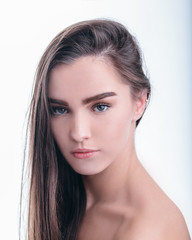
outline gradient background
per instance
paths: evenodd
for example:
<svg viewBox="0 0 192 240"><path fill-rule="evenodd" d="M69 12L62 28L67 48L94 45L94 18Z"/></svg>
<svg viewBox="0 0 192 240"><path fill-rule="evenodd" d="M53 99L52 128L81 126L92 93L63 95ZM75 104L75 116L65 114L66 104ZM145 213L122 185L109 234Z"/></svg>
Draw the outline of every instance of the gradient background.
<svg viewBox="0 0 192 240"><path fill-rule="evenodd" d="M18 239L19 198L20 194L20 186L26 122L25 115L29 105L32 85L37 64L45 48L57 33L67 26L81 20L104 17L119 21L127 26L131 33L136 36L141 46L152 85L152 96L150 104L140 125L137 130L136 137L136 143L139 157L145 167L158 184L177 205L184 215L191 235L192 235L192 117L192 21L192 5L190 0L81 0L60 1L56 0L52 1L36 0L32 1L10 0L0 4L0 107L1 111L0 130L0 221L1 230L0 238L8 240Z"/></svg>

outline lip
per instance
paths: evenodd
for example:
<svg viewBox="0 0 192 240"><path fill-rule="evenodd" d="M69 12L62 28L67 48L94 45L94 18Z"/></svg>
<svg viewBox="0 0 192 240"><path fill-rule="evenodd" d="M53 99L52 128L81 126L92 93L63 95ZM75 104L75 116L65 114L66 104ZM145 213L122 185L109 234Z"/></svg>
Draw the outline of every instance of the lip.
<svg viewBox="0 0 192 240"><path fill-rule="evenodd" d="M83 148L85 149L78 149L74 150L71 152L75 158L80 159L86 159L91 157L97 152L99 151L97 150L91 149L87 149Z"/></svg>
<svg viewBox="0 0 192 240"><path fill-rule="evenodd" d="M92 149L80 148L79 148L74 150L73 149L72 153L82 153L95 152L99 150Z"/></svg>

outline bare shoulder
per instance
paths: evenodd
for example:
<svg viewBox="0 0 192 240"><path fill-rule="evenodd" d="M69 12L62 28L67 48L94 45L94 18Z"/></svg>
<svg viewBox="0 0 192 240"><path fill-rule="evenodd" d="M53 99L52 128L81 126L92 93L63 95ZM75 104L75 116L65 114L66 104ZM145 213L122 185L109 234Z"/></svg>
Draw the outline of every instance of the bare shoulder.
<svg viewBox="0 0 192 240"><path fill-rule="evenodd" d="M189 232L188 232L185 221L182 215L179 210L176 210L176 211L164 213L166 215L158 217L158 216L154 217L148 216L141 216L137 219L134 220L130 223L129 221L125 221L122 225L117 235L116 234L115 240L170 240L190 240Z"/></svg>
<svg viewBox="0 0 192 240"><path fill-rule="evenodd" d="M182 214L178 208L176 207L167 212L167 217L166 215L164 219L163 217L164 222L162 225L162 239L169 240L167 239L182 240L190 240L190 238L189 233L187 228L186 223Z"/></svg>
<svg viewBox="0 0 192 240"><path fill-rule="evenodd" d="M125 216L125 220L121 227L119 231L119 236L116 240L180 240L190 240L189 233L183 215L179 209L174 203L159 187L151 178L147 176L146 178L142 178L143 182L137 188L138 192L136 196L138 200L135 209L134 214L130 222L130 218Z"/></svg>
<svg viewBox="0 0 192 240"><path fill-rule="evenodd" d="M152 206L150 210L146 209L137 214L134 219L130 222L125 220L121 227L118 233L118 237L114 240L155 240L189 240L191 239L183 216L179 209L175 205L168 202L166 205L164 202L163 206L160 204L159 208L155 208Z"/></svg>
<svg viewBox="0 0 192 240"><path fill-rule="evenodd" d="M141 217L142 218L138 220L138 227L142 230L139 232L143 235L142 239L145 240L155 239L158 240L190 240L190 238L188 230L183 216L179 209L173 204L171 206L167 206L167 210L166 207L158 210L154 211L154 215L152 214L147 214Z"/></svg>

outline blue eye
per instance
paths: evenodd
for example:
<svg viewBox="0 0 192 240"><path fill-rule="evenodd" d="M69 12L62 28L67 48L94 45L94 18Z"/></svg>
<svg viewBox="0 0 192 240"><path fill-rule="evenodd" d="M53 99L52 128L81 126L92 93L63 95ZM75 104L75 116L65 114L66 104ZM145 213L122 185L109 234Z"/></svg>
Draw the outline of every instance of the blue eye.
<svg viewBox="0 0 192 240"><path fill-rule="evenodd" d="M98 104L97 104L93 107L94 111L99 112L105 112L110 106L108 104L104 104L100 103Z"/></svg>
<svg viewBox="0 0 192 240"><path fill-rule="evenodd" d="M68 113L68 109L67 109L63 107L51 107L51 113L54 115L60 115Z"/></svg>

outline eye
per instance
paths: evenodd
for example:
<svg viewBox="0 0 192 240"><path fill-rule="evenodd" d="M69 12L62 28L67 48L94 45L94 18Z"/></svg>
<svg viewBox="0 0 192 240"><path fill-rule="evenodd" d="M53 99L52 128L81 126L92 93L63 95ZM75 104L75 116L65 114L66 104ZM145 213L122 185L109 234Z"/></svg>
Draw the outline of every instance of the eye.
<svg viewBox="0 0 192 240"><path fill-rule="evenodd" d="M109 110L107 109L111 106L108 104L102 103L98 103L100 104L97 104L93 106L93 110L97 112L105 112L107 110Z"/></svg>
<svg viewBox="0 0 192 240"><path fill-rule="evenodd" d="M67 108L62 107L52 106L51 109L51 114L54 115L58 115L56 116L60 115L65 114L69 112Z"/></svg>

